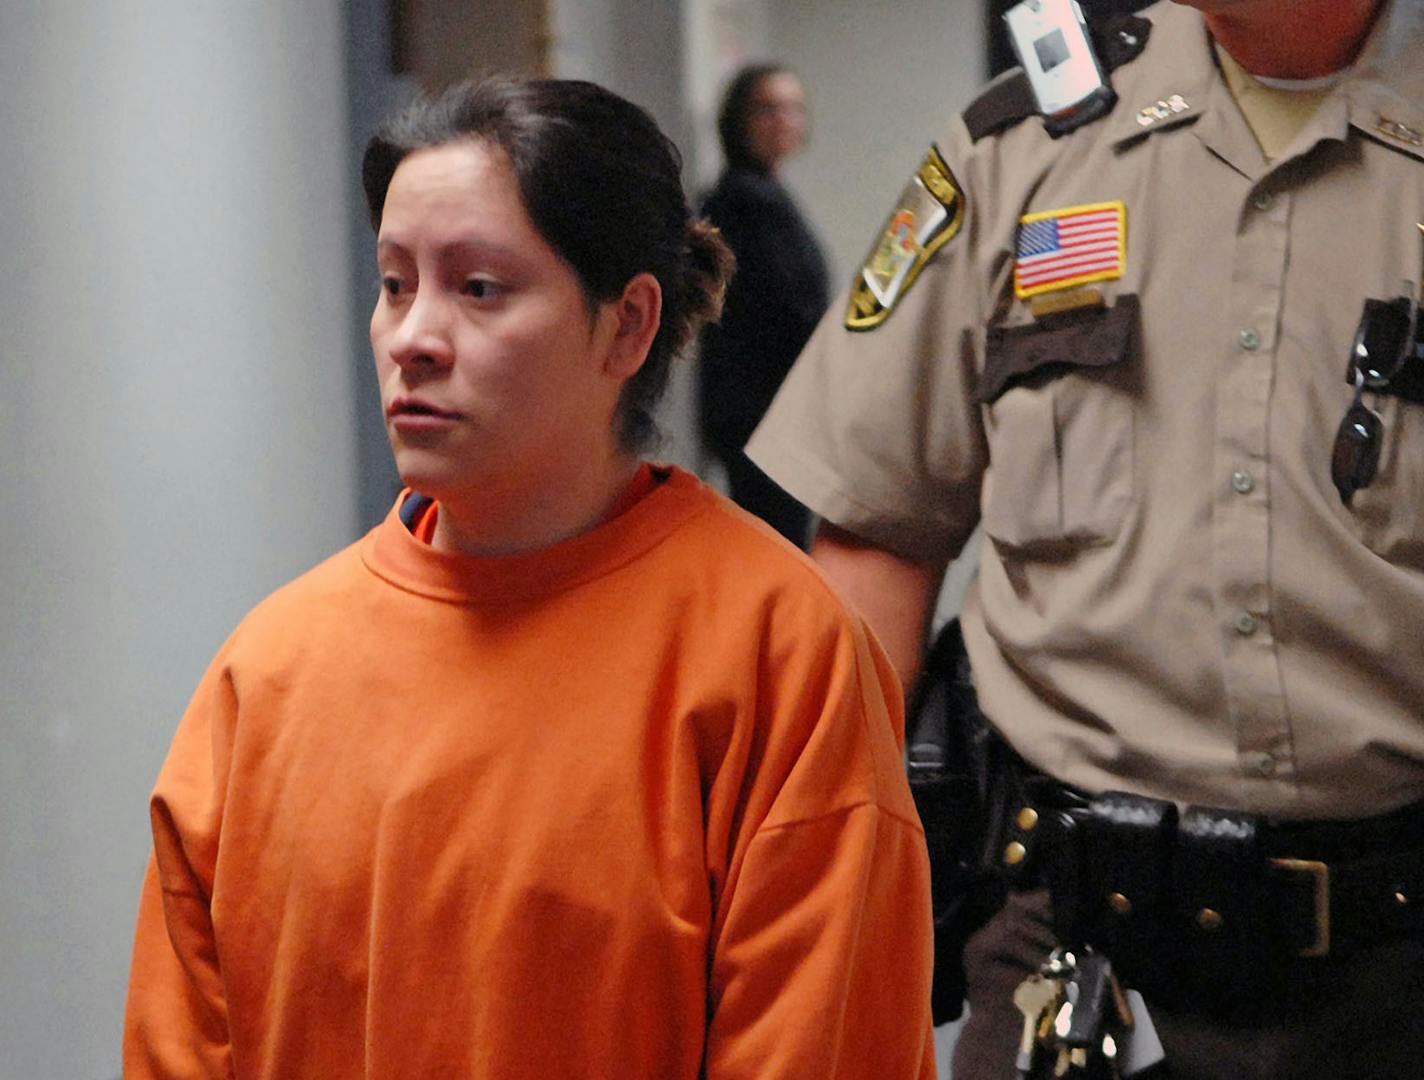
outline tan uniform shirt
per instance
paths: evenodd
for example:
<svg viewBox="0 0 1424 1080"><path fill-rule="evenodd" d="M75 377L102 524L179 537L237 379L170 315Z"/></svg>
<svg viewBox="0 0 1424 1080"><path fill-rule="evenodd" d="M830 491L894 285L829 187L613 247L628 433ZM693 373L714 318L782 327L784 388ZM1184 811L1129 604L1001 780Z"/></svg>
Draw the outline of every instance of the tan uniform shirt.
<svg viewBox="0 0 1424 1080"><path fill-rule="evenodd" d="M989 539L962 617L984 708L1024 756L1071 784L1300 817L1356 817L1424 798L1424 405L1368 394L1385 427L1377 477L1346 507L1330 482L1330 447L1353 394L1344 373L1364 299L1419 295L1424 262L1424 8L1418 0L1394 0L1383 12L1361 57L1276 162L1268 163L1219 71L1199 12L1156 5L1147 50L1112 76L1122 100L1110 115L1055 142L1034 118L974 144L958 117L938 145L965 195L964 222L878 329L846 331L844 293L804 353L748 451L775 479L832 522L908 557L955 553L980 521ZM1126 209L1123 276L1096 284L1111 311L1137 297L1141 328L1116 344L1104 329L1064 365L1042 368L983 406L973 398L981 372L1004 359L1003 328L1023 328L1014 341L1065 358L1012 284L1021 216L1120 199Z"/></svg>

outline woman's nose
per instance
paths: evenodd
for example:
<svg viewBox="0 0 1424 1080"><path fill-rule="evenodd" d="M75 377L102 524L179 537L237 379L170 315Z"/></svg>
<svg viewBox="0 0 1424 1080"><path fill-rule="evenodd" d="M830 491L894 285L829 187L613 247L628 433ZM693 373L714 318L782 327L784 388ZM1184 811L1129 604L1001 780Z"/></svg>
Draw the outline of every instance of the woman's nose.
<svg viewBox="0 0 1424 1080"><path fill-rule="evenodd" d="M400 366L448 366L453 360L453 346L451 338L450 311L437 295L429 291L420 291L407 309L391 343L390 354L392 362Z"/></svg>

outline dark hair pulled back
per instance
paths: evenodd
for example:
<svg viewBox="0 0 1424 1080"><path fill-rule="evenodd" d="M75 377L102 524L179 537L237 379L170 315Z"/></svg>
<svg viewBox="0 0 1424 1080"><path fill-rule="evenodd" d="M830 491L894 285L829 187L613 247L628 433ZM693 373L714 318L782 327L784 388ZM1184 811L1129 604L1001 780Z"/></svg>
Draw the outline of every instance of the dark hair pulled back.
<svg viewBox="0 0 1424 1080"><path fill-rule="evenodd" d="M691 214L681 182L681 155L645 110L593 83L574 80L540 80L497 77L457 85L437 96L420 99L387 121L368 144L362 163L362 181L372 224L378 231L391 178L404 158L415 151L471 139L499 147L509 159L526 209L539 232L576 273L591 306L618 298L631 278L646 271L657 279L663 292L661 324L642 368L624 384L617 420L620 443L629 451L642 450L658 433L651 414L666 387L672 362L688 345L701 323L718 319L733 258L714 228Z"/></svg>

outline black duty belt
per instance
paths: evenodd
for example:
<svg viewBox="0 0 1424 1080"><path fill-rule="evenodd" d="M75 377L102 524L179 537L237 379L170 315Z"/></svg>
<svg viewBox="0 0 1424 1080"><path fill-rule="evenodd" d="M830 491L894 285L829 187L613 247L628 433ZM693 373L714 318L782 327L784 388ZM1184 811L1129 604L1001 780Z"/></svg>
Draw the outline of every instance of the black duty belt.
<svg viewBox="0 0 1424 1080"><path fill-rule="evenodd" d="M1126 978L1151 996L1218 994L1237 1001L1265 991L1274 979L1294 977L1301 967L1392 939L1424 936L1424 803L1354 822L1285 822L1235 811L1193 807L1179 812L1176 804L1118 792L1091 797L1024 767L1004 813L997 856L1013 887L1048 886L1053 900L1055 928L1064 944L1087 943L1107 953Z"/></svg>

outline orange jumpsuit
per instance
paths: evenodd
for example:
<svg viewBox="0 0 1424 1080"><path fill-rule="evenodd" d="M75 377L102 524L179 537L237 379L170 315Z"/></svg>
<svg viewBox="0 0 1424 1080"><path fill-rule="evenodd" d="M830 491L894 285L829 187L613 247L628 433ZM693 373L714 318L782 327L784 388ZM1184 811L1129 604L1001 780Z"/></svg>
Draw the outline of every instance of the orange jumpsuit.
<svg viewBox="0 0 1424 1080"><path fill-rule="evenodd" d="M933 1078L928 992L931 940L926 849L901 768L899 688L878 646L804 558L692 477L674 469L630 509L586 534L541 552L485 559L440 552L412 537L395 513L366 537L261 603L220 650L183 719L151 800L155 848L141 903L125 1032L125 1078L658 1078Z"/></svg>

